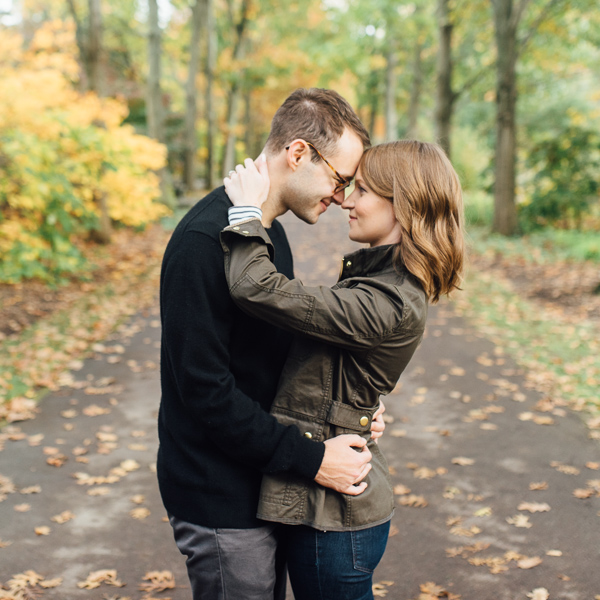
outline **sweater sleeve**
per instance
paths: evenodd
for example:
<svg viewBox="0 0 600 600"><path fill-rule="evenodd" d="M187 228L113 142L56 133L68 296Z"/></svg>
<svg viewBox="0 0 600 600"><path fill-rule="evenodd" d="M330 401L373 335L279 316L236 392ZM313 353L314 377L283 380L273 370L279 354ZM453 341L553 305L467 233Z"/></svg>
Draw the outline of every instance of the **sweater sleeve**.
<svg viewBox="0 0 600 600"><path fill-rule="evenodd" d="M258 219L251 219L224 229L221 233L221 241L225 254L225 272L231 295L237 305L251 315L287 330L333 345L351 350L374 348L395 332L402 330L404 323L403 318L406 313L402 299L398 293L392 293L389 285L371 278L354 284L350 287L305 286L299 279L290 279L277 272L272 262L272 246L268 235Z"/></svg>
<svg viewBox="0 0 600 600"><path fill-rule="evenodd" d="M258 404L236 387L236 381L229 369L229 345L233 324L232 313L233 309L222 268L223 253L218 241L202 233L189 232L184 235L178 251L165 267L162 284L163 326L163 342L166 346L169 371L173 376L181 399L199 430L199 434L207 437L221 451L235 460L268 473L292 471L312 479L318 471L325 451L324 445L305 438L295 426L283 426Z"/></svg>

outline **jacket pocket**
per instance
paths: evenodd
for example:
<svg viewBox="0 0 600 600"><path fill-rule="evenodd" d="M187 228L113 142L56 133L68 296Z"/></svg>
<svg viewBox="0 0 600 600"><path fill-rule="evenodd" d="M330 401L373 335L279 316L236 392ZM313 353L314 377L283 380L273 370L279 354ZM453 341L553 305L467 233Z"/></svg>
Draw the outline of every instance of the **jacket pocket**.
<svg viewBox="0 0 600 600"><path fill-rule="evenodd" d="M334 435L339 435L342 433L366 433L370 431L373 415L376 411L378 406L370 408L357 408L341 402L334 401L331 406L326 419L327 423L337 426Z"/></svg>

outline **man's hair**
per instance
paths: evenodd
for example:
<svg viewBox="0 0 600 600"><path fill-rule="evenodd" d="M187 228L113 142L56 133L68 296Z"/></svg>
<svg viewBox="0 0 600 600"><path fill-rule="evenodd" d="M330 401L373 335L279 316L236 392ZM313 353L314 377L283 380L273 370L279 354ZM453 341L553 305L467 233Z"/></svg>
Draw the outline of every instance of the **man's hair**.
<svg viewBox="0 0 600 600"><path fill-rule="evenodd" d="M348 102L334 90L315 88L306 89L300 88L293 92L275 113L271 125L271 130L265 146L268 153L277 154L294 140L299 138L311 143L324 155L331 155L336 151L338 142L346 127L357 135L366 149L370 146L369 134ZM312 160L317 163L320 157L313 152Z"/></svg>
<svg viewBox="0 0 600 600"><path fill-rule="evenodd" d="M463 271L465 253L462 192L459 178L446 154L438 145L410 140L402 140L372 147L363 154L359 168L366 185L370 190L392 202L395 216L401 227L401 238L396 248L395 261L398 267L402 265L419 280L432 303L437 302L441 294L448 294L454 289L459 289Z"/></svg>

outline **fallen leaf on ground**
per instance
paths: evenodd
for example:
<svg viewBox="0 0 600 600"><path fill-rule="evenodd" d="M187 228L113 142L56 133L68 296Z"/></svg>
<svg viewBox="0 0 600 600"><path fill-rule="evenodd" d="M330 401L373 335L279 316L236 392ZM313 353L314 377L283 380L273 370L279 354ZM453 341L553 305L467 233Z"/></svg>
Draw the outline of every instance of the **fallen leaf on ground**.
<svg viewBox="0 0 600 600"><path fill-rule="evenodd" d="M59 577L56 578L47 580L46 580L39 582L39 586L45 589L48 589L57 587L62 584L63 578Z"/></svg>
<svg viewBox="0 0 600 600"><path fill-rule="evenodd" d="M34 529L35 533L38 535L49 535L51 531L50 527L46 526L39 526Z"/></svg>
<svg viewBox="0 0 600 600"><path fill-rule="evenodd" d="M61 513L52 517L51 520L59 524L62 524L69 521L70 520L71 520L76 517L75 516L70 510L66 510Z"/></svg>
<svg viewBox="0 0 600 600"><path fill-rule="evenodd" d="M451 460L452 464L454 464L462 466L467 466L475 464L475 460L470 458L464 457L456 457Z"/></svg>
<svg viewBox="0 0 600 600"><path fill-rule="evenodd" d="M421 467L414 470L414 477L421 479L430 479L434 477L438 474L435 470L425 467Z"/></svg>
<svg viewBox="0 0 600 600"><path fill-rule="evenodd" d="M518 506L518 510L524 511L528 511L532 513L541 512L546 512L552 509L547 503L537 503L523 502Z"/></svg>
<svg viewBox="0 0 600 600"><path fill-rule="evenodd" d="M558 550L550 550L546 552L547 557L548 556L556 557L560 557L563 555L562 551Z"/></svg>
<svg viewBox="0 0 600 600"><path fill-rule="evenodd" d="M449 600L460 600L460 596L452 593L432 582L427 582L427 583L420 585L421 594L419 596L417 600L436 600L439 598L446 598Z"/></svg>
<svg viewBox="0 0 600 600"><path fill-rule="evenodd" d="M148 581L148 583L141 583L139 586L139 590L147 592L161 592L166 590L175 588L175 581L172 572L168 571L150 571L152 572L147 572L143 578L143 581Z"/></svg>
<svg viewBox="0 0 600 600"><path fill-rule="evenodd" d="M101 486L103 487L92 488L87 491L87 495L94 496L101 496L108 495L110 492L110 488Z"/></svg>
<svg viewBox="0 0 600 600"><path fill-rule="evenodd" d="M531 528L533 524L529 522L529 516L522 514L518 514L514 516L506 518L507 522L512 525L519 528Z"/></svg>
<svg viewBox="0 0 600 600"><path fill-rule="evenodd" d="M145 507L140 507L134 509L130 511L129 515L135 519L141 520L146 518L151 514L149 509Z"/></svg>
<svg viewBox="0 0 600 600"><path fill-rule="evenodd" d="M596 462L587 462L585 466L586 466L586 468L593 470L599 470L600 468L600 463Z"/></svg>
<svg viewBox="0 0 600 600"><path fill-rule="evenodd" d="M587 488L586 489L578 488L573 491L573 495L577 498L580 499L586 499L594 495L594 490Z"/></svg>
<svg viewBox="0 0 600 600"><path fill-rule="evenodd" d="M41 491L41 486L39 485L35 485L33 486L29 486L21 489L20 492L22 494L31 494L40 493Z"/></svg>
<svg viewBox="0 0 600 600"><path fill-rule="evenodd" d="M482 507L473 513L473 516L480 517L484 517L491 516L493 511L491 507Z"/></svg>
<svg viewBox="0 0 600 600"><path fill-rule="evenodd" d="M0 537L0 548L4 548L10 546L12 543L12 541L3 541Z"/></svg>
<svg viewBox="0 0 600 600"><path fill-rule="evenodd" d="M530 569L535 567L539 565L544 561L539 557L531 557L522 559L517 562L517 566L522 569Z"/></svg>
<svg viewBox="0 0 600 600"><path fill-rule="evenodd" d="M53 456L51 456L46 459L46 463L51 466L58 467L62 467L68 459L69 458L65 455L60 453Z"/></svg>
<svg viewBox="0 0 600 600"><path fill-rule="evenodd" d="M549 591L545 588L537 588L532 591L533 592L526 594L528 595L526 596L532 600L548 600L549 596Z"/></svg>
<svg viewBox="0 0 600 600"><path fill-rule="evenodd" d="M99 406L95 404L92 404L83 409L83 414L87 416L92 417L108 414L111 412L111 408L104 408Z"/></svg>
<svg viewBox="0 0 600 600"><path fill-rule="evenodd" d="M113 569L113 570L108 569L106 570L101 570L90 572L86 580L82 582L77 583L77 587L84 589L94 589L99 587L103 583L116 587L122 587L126 585L117 579L117 571Z"/></svg>
<svg viewBox="0 0 600 600"><path fill-rule="evenodd" d="M140 464L136 461L132 459L128 459L120 463L120 467L126 471L127 472L131 472L136 470L140 468Z"/></svg>
<svg viewBox="0 0 600 600"><path fill-rule="evenodd" d="M399 528L395 525L391 524L389 532L388 537L392 537L398 534L399 534Z"/></svg>
<svg viewBox="0 0 600 600"><path fill-rule="evenodd" d="M549 464L551 466L563 474L576 475L580 474L580 469L576 467L564 464L558 461L553 461Z"/></svg>
<svg viewBox="0 0 600 600"><path fill-rule="evenodd" d="M412 494L407 496L403 496L399 498L399 502L402 506L406 506L415 507L419 508L428 506L428 503L423 496Z"/></svg>
<svg viewBox="0 0 600 600"><path fill-rule="evenodd" d="M489 548L490 544L481 542L476 542L475 544L468 546L462 546L446 549L446 553L449 558L459 556L467 558L469 554L474 554L480 552Z"/></svg>
<svg viewBox="0 0 600 600"><path fill-rule="evenodd" d="M540 491L548 489L548 483L546 482L533 482L529 484L529 489L532 491Z"/></svg>
<svg viewBox="0 0 600 600"><path fill-rule="evenodd" d="M411 490L411 489L407 487L402 484L399 484L395 486L394 485L393 492L395 495L401 495L399 496L410 494Z"/></svg>
<svg viewBox="0 0 600 600"><path fill-rule="evenodd" d="M470 528L466 528L459 526L455 526L450 529L450 534L455 535L461 537L472 537L480 533L481 533L481 529L476 526L471 526Z"/></svg>
<svg viewBox="0 0 600 600"><path fill-rule="evenodd" d="M30 510L31 509L31 505L26 503L22 503L14 506L14 510L18 512L26 512Z"/></svg>

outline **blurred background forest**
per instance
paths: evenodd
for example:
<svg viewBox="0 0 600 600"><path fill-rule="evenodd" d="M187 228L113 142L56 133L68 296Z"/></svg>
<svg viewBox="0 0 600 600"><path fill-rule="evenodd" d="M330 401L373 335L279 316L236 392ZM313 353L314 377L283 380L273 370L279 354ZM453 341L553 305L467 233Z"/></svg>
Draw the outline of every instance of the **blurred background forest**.
<svg viewBox="0 0 600 600"><path fill-rule="evenodd" d="M586 252L600 253L596 240L600 224L600 14L596 0L300 0L283 3L261 0L0 0L0 281L12 283L33 277L51 282L86 271L82 243L109 242L116 228L142 229L220 183L220 178L242 158L260 153L274 111L293 88L314 86L334 88L350 100L371 132L373 143L404 137L439 141L451 156L465 188L469 222L507 236L544 230L575 230L587 235Z"/></svg>
<svg viewBox="0 0 600 600"><path fill-rule="evenodd" d="M600 432L598 324L600 320L600 15L596 0L291 0L285 3L269 0L0 0L0 422L31 418L37 398L63 384L116 327L156 303L161 257L173 226L186 210L243 158L261 152L275 110L294 88L316 86L336 89L352 103L370 131L373 143L409 136L441 143L457 168L464 186L470 251L469 276L453 305L532 373L532 384L578 408L592 406ZM334 249L321 262L335 264ZM312 248L307 238L300 254Z"/></svg>

